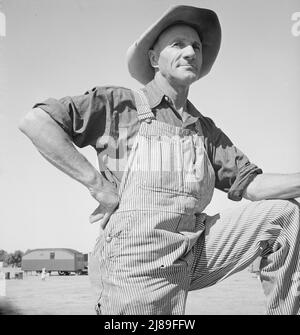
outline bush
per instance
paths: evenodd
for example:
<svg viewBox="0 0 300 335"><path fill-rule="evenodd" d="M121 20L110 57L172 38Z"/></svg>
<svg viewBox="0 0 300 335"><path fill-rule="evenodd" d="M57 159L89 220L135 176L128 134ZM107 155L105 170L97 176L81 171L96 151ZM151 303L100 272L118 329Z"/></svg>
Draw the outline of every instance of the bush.
<svg viewBox="0 0 300 335"><path fill-rule="evenodd" d="M21 250L17 250L13 253L7 253L5 250L1 249L0 252L0 262L4 262L4 266L13 266L20 267L21 265L22 258L24 254Z"/></svg>

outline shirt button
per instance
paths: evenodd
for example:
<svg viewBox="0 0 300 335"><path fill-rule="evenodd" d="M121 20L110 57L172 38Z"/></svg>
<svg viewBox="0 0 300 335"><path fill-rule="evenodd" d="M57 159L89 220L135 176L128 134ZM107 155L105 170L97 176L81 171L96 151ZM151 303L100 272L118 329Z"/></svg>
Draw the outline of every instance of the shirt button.
<svg viewBox="0 0 300 335"><path fill-rule="evenodd" d="M107 236L106 238L106 242L111 242L112 238L111 236Z"/></svg>

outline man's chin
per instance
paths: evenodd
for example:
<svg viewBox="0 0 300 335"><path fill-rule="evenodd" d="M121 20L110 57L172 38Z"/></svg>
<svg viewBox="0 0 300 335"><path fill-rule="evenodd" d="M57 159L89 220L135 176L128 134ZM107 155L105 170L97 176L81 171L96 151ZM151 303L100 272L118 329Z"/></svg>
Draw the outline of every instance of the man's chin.
<svg viewBox="0 0 300 335"><path fill-rule="evenodd" d="M187 76L183 76L179 78L178 77L178 82L179 82L183 85L188 86L192 84L193 83L198 80L198 77L195 75L189 75Z"/></svg>
<svg viewBox="0 0 300 335"><path fill-rule="evenodd" d="M189 86L193 83L199 79L199 78L196 73L192 72L186 72L184 73L180 72L182 73L173 74L172 76L166 77L167 81L168 81L171 83L181 86Z"/></svg>

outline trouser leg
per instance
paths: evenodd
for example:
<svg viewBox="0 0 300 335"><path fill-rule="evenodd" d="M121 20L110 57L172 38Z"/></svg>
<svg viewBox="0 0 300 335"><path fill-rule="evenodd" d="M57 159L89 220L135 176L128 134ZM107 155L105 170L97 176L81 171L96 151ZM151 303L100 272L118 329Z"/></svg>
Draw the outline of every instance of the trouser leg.
<svg viewBox="0 0 300 335"><path fill-rule="evenodd" d="M189 283L189 273L190 263L181 258L188 246L188 243L183 235L175 232L180 222L184 225L189 223L176 213L167 213L159 211L130 211L122 213L114 214L104 232L100 234L95 247L89 258L89 272L92 285L96 290L96 309L98 314L113 315L150 315L183 314L185 306ZM153 228L153 222L158 222L160 226Z"/></svg>
<svg viewBox="0 0 300 335"><path fill-rule="evenodd" d="M299 204L295 201L288 201L275 222L282 227L281 233L275 241L270 246L270 250L266 250L263 255L260 265L261 273L261 280L264 291L267 298L267 314L300 314L300 226Z"/></svg>
<svg viewBox="0 0 300 335"><path fill-rule="evenodd" d="M97 238L97 240L93 250L90 254L89 256L88 269L88 274L91 285L95 298L94 302L95 310L96 314L100 315L101 313L100 304L99 300L101 296L103 289L103 284L101 278L102 278L101 269L101 249L100 238Z"/></svg>
<svg viewBox="0 0 300 335"><path fill-rule="evenodd" d="M193 250L195 258L192 269L190 291L210 286L247 267L259 256L263 256L261 263L261 275L263 286L267 299L267 314L295 314L299 313L300 306L298 289L300 265L299 258L300 243L299 222L299 205L296 201L278 200L265 200L246 204L234 209L224 211L214 216L207 218L205 233L200 237Z"/></svg>

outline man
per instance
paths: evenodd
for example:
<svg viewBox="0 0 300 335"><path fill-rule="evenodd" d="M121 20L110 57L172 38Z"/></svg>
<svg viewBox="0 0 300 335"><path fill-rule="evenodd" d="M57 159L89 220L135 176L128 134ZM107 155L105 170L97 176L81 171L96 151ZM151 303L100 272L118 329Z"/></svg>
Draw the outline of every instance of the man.
<svg viewBox="0 0 300 335"><path fill-rule="evenodd" d="M281 175L264 173L240 151L211 119L200 114L187 98L190 85L209 72L218 54L221 38L220 24L215 13L209 10L187 6L176 6L171 8L140 37L128 50L128 65L131 75L145 86L142 90L134 91L120 87L97 87L80 96L51 99L35 105L21 123L20 128L32 141L42 155L58 168L86 186L99 205L90 218L91 223L99 221L102 228L90 260L89 274L97 289L97 314L184 314L187 292L209 286L250 265L258 256L262 257L261 278L267 299L267 314L298 314L300 309L298 289L299 257L299 205L293 198L300 197L300 174ZM227 192L230 199L237 201L243 197L253 201L233 210L228 210L211 217L202 212L212 199L214 187ZM92 144L98 154L100 173L77 151L72 142L81 147Z"/></svg>

